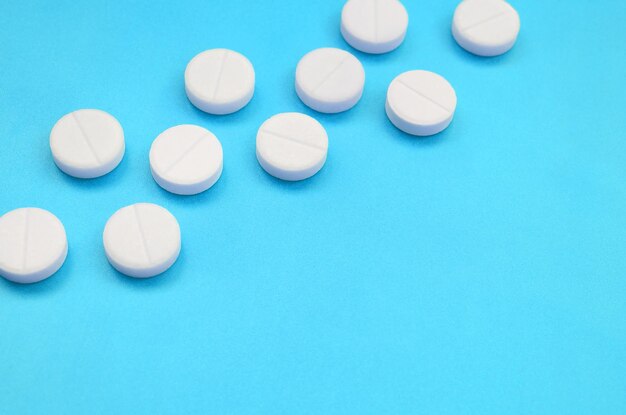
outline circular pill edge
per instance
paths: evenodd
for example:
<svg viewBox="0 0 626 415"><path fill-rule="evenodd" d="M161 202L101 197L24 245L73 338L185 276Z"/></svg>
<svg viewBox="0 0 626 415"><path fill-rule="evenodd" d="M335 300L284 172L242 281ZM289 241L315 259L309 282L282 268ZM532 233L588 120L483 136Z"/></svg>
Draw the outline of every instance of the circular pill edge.
<svg viewBox="0 0 626 415"><path fill-rule="evenodd" d="M60 118L56 122L51 130L49 137L49 144L53 160L58 169L69 176L81 179L92 179L101 177L111 172L117 168L123 159L126 151L125 137L123 127L117 118L111 114L103 110L95 108L82 108L65 114ZM116 154L114 158L104 163L100 163L95 167L83 167L71 166L72 162L65 157L58 147L55 137L55 133L60 126L69 119L73 120L84 135L83 127L79 123L75 114L83 111L96 112L101 114L112 121L118 131L121 142L121 149Z"/></svg>
<svg viewBox="0 0 626 415"><path fill-rule="evenodd" d="M177 195L188 196L199 194L209 189L218 182L223 172L223 148L221 143L217 136L209 130L203 127L193 124L181 124L170 127L159 134L152 142L149 153L149 162L152 176L155 181L160 187L169 192ZM157 141L163 138L165 134L172 133L175 129L181 127L193 127L202 130L203 134L198 140L206 139L213 140L217 143L220 155L219 167L212 175L200 181L181 183L177 183L165 177L165 172L161 172L154 161L154 156L156 149ZM183 160L181 158L177 163Z"/></svg>
<svg viewBox="0 0 626 415"><path fill-rule="evenodd" d="M165 273L179 258L182 247L182 236L179 223L175 216L167 209L157 204L146 202L139 202L119 208L109 218L106 223L103 231L102 240L106 258L112 267L117 271L129 277L141 279L151 278ZM125 264L118 258L113 255L109 246L109 241L107 237L109 225L118 214L126 209L135 209L139 205L148 205L158 208L172 218L177 230L177 246L175 254L167 258L156 265L151 265L146 268L134 268Z"/></svg>
<svg viewBox="0 0 626 415"><path fill-rule="evenodd" d="M197 54L187 63L184 75L185 90L188 99L195 107L204 112L214 115L228 115L236 112L247 106L254 96L256 85L256 76L253 64L246 56L241 53L231 49L223 48L215 48L202 51ZM233 100L221 102L211 102L215 99L203 96L195 91L191 88L189 78L193 63L197 61L203 55L209 53L215 53L217 52L223 52L227 55L232 54L240 57L248 69L251 76L251 86L245 93Z"/></svg>
<svg viewBox="0 0 626 415"><path fill-rule="evenodd" d="M481 44L472 39L468 36L465 36L458 26L458 16L463 6L475 0L463 0L457 5L453 16L451 28L452 35L458 45L466 51L477 56L484 57L494 57L502 55L510 51L515 46L521 27L521 20L518 12L511 4L504 0L496 0L502 3L516 20L515 34L505 42L500 42L489 45ZM498 14L505 14L501 12Z"/></svg>
<svg viewBox="0 0 626 415"><path fill-rule="evenodd" d="M346 24L347 18L343 17L348 14L348 5L352 2L357 2L361 0L347 0L342 9L341 18L340 31L345 41L353 48L362 52L370 54L385 54L393 51L399 47L404 42L408 28L409 22L409 16L405 6L398 0L394 0L401 8L405 23L402 31L400 35L384 42L374 42L376 41L362 39L353 34Z"/></svg>
<svg viewBox="0 0 626 415"><path fill-rule="evenodd" d="M456 112L457 100L456 92L450 82L444 77L436 72L418 69L419 70L410 70L397 75L391 82L388 87L386 95L385 108L386 114L393 125L400 130L408 134L421 137L426 137L435 135L443 131L449 126L453 119ZM392 87L397 83L402 83L400 79L414 73L427 75L429 76L433 75L439 80L444 82L452 93L454 98L454 104L453 108L447 110L449 113L448 117L438 122L431 124L419 124L411 122L400 115L400 110L396 109L389 98Z"/></svg>
<svg viewBox="0 0 626 415"><path fill-rule="evenodd" d="M51 212L42 208L32 207L16 208L0 216L0 223L7 215L16 213L23 210L40 212L51 219L58 226L62 233L60 236L63 242L63 245L60 252L56 255L54 260L48 265L26 275L15 270L6 268L0 263L0 276L9 281L19 284L30 284L39 282L49 278L58 272L65 262L67 258L69 247L65 227L58 217Z"/></svg>
<svg viewBox="0 0 626 415"><path fill-rule="evenodd" d="M342 49L330 47L322 47L311 51L304 55L299 61L296 67L295 85L296 93L300 99L305 105L314 110L323 113L331 114L344 112L354 107L361 100L364 90L365 80L366 74L363 66L359 59L349 52ZM351 60L357 64L359 75L362 79L360 83L359 89L356 93L342 99L332 100L324 100L314 96L312 92L307 91L302 85L301 79L302 75L302 65L306 64L305 59L311 59L314 53L328 50L339 51L345 54L342 61L334 70L335 72L349 60ZM333 71L328 75L332 76ZM327 79L321 83L327 82Z"/></svg>
<svg viewBox="0 0 626 415"><path fill-rule="evenodd" d="M327 160L329 143L327 131L319 121L312 117L306 114L298 112L285 112L276 114L265 120L259 128L257 132L256 141L256 155L259 163L265 172L274 177L281 180L292 182L305 180L317 174L324 166ZM319 160L303 169L289 169L276 166L268 161L263 155L263 151L259 149L264 126L274 119L287 116L296 116L308 121L312 120L321 130L324 134L325 140L324 139L325 147L323 150L323 157Z"/></svg>

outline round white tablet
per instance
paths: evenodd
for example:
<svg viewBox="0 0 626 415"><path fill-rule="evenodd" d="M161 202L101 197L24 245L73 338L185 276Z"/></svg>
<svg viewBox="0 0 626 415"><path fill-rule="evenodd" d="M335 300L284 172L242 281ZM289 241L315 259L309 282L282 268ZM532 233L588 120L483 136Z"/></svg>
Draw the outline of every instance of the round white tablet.
<svg viewBox="0 0 626 415"><path fill-rule="evenodd" d="M55 273L63 264L67 256L68 248L66 233L64 227L57 217L48 211L37 208L20 208L7 213L0 217L0 275L7 279L17 283L33 283L46 279Z"/></svg>
<svg viewBox="0 0 626 415"><path fill-rule="evenodd" d="M460 3L456 9L453 17L452 30L453 35L459 45L471 53L482 56L495 56L503 54L512 48L516 41L520 28L520 21L518 13L510 4L503 0L465 0Z"/></svg>
<svg viewBox="0 0 626 415"><path fill-rule="evenodd" d="M106 174L113 170L122 160L125 150L124 134L120 123L111 115L103 111L95 109L82 109L70 113L62 117L54 126L50 135L50 145L55 164L66 174L79 178L95 178Z"/></svg>
<svg viewBox="0 0 626 415"><path fill-rule="evenodd" d="M173 193L183 195L191 195L200 193L210 188L219 178L222 172L223 164L223 156L222 147L216 136L204 128L194 125L179 125L166 130L157 137L152 144L149 157L152 174L155 180L162 188Z"/></svg>
<svg viewBox="0 0 626 415"><path fill-rule="evenodd" d="M280 179L291 181L303 180L312 176L322 168L326 160L328 147L328 139L326 131L320 123L311 117L300 113L281 113L270 118L263 123L258 131L256 143L257 158L263 169L271 175Z"/></svg>
<svg viewBox="0 0 626 415"><path fill-rule="evenodd" d="M201 110L213 114L229 114L237 111L244 107L252 98L255 85L255 73L252 65L246 57L237 52L226 49L211 49L198 54L188 63L185 73L185 86L187 95L192 104Z"/></svg>
<svg viewBox="0 0 626 415"><path fill-rule="evenodd" d="M412 135L423 136L433 135L445 129L451 122L456 108L457 98L454 90L447 80L435 73L421 70L414 70L399 75L392 81L387 91L386 110L389 119L397 128Z"/></svg>
<svg viewBox="0 0 626 415"><path fill-rule="evenodd" d="M317 111L327 113L336 113L348 110L358 102L362 95L365 79L365 73L362 65L357 58L344 50L333 48L321 48L310 52L303 57L297 65L296 74L296 91L301 100L308 106Z"/></svg>
<svg viewBox="0 0 626 415"><path fill-rule="evenodd" d="M343 7L341 19L341 32L346 42L356 49L366 53L379 54L389 52L397 48L404 40L408 24L408 13L400 1L396 0L348 0Z"/></svg>
<svg viewBox="0 0 626 415"><path fill-rule="evenodd" d="M129 276L139 278L146 278L155 276L167 270L177 260L181 246L181 238L179 224L173 215L163 207L148 203L139 203L122 208L114 213L105 225L103 239L106 255L112 266L120 272Z"/></svg>

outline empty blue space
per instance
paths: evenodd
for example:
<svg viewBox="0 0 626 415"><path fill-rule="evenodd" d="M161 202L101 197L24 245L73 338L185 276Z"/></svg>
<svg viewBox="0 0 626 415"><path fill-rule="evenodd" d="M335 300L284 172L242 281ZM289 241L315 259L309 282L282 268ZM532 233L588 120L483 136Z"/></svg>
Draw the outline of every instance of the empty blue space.
<svg viewBox="0 0 626 415"><path fill-rule="evenodd" d="M5 414L585 414L626 415L626 7L622 0L513 1L523 23L516 47L499 58L478 58L458 47L449 31L457 0L404 0L410 19L406 41L393 53L377 56L360 53L346 45L339 31L342 0L218 0L151 1L4 0L0 5L0 215L19 207L36 206L50 210L65 224L69 243L68 261L56 275L38 284L23 287L0 278L0 413ZM151 280L135 280L119 274L107 263L102 244L103 225L118 208L138 202L153 202L168 208L180 222L183 245L180 258L168 272ZM49 131L61 116L79 108L98 108L115 115L125 129L126 153L121 165L108 176L92 180L73 179L55 168L49 148ZM224 149L224 173L215 186L203 194L185 198L164 192L151 178L148 155L151 143L165 128L184 123L196 124L215 132ZM282 182L266 174L255 159L256 130L270 115L295 110L319 119L329 133L329 159L317 176L299 183ZM248 56L256 71L256 93L248 106L231 116L212 116L195 109L185 97L183 74L187 63L197 52L222 46ZM412 69L427 69L447 77L459 96L455 118L447 130L430 138L409 137L392 126L383 111L387 86L396 75ZM303 55L319 46L347 49L362 61L367 75L363 98L351 111L335 115L318 114L301 104L294 90L295 65Z"/></svg>

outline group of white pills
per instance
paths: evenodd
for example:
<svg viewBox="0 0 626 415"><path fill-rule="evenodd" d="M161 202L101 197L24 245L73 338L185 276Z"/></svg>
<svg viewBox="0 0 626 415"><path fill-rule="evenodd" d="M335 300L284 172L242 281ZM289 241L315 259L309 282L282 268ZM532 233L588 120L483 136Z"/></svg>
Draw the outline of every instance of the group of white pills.
<svg viewBox="0 0 626 415"><path fill-rule="evenodd" d="M150 203L138 203L120 209L111 216L104 227L103 242L106 257L114 268L130 277L145 278L155 276L167 270L177 260L181 247L181 232L176 218L165 208ZM64 226L53 213L37 208L20 208L0 216L0 275L17 283L33 283L51 276L63 265L69 249ZM197 125L178 125L165 130L154 139L149 154L149 164L155 182L165 190L180 195L193 195L206 191L219 180L223 167L223 151L219 140L213 133ZM66 174L83 179L100 177L112 171L122 160L125 150L124 131L119 122L107 112L93 109L82 109L63 116L54 126L50 134L50 146L54 162ZM289 181L304 180L316 174L325 165L329 142L326 130L316 119L304 114L293 112L274 115L261 124L256 137L256 153L259 164L270 176ZM185 71L185 89L190 102L204 112L221 115L236 112L248 104L254 95L255 75L253 65L244 55L228 49L211 49L196 55L188 64ZM389 120L399 129L411 135L427 136L439 133L452 122L457 103L455 91L448 81L438 74L423 70L412 70L398 75L388 87L385 108ZM362 97L365 81L365 71L360 61L349 52L335 48L319 48L308 53L296 64L295 91L305 105L320 113L340 113L354 107ZM456 9L452 23L452 35L461 47L478 56L495 56L507 52L515 43L521 24L517 13L505 0L463 0ZM348 44L364 53L381 54L395 50L404 41L409 21L406 10L399 0L347 0L341 13L341 33Z"/></svg>

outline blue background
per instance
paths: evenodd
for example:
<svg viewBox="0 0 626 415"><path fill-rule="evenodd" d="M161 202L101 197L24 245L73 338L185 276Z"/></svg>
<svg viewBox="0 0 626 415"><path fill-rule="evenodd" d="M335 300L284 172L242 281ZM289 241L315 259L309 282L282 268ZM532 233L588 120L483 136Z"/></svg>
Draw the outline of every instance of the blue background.
<svg viewBox="0 0 626 415"><path fill-rule="evenodd" d="M449 33L456 0L405 1L411 20L406 40L397 51L378 57L352 51L339 33L341 1L10 1L0 4L0 214L25 205L52 210L65 224L71 250L62 271L41 284L19 287L0 278L0 412L5 414L132 413L296 414L626 414L626 134L626 7L622 1L515 1L523 25L517 45L505 56L489 59L474 57L457 46ZM144 201L162 204L180 220L184 246L178 262L166 274L149 280L133 280L115 272L104 257L101 236L106 219L121 206ZM108 176L87 182L66 176L54 166L48 144L49 130L63 114L84 107L104 109L117 117L125 129L127 152L121 165ZM171 196L151 179L147 155L152 141L164 129L180 123L196 123L219 136L226 156L223 176L211 190L194 197ZM287 184L268 176L255 158L255 131L267 117L282 111L300 111L315 116L328 130L330 146L327 164L314 179ZM212 116L195 109L184 95L183 72L188 61L198 52L215 47L231 48L245 54L256 67L256 93L248 107L231 116ZM414 138L395 129L384 115L386 86L397 74L410 69L428 69L444 75L457 90L458 104L454 121L446 131L431 138ZM348 49L362 61L367 75L364 97L353 110L337 115L316 114L300 103L293 88L295 65L306 52L325 45Z"/></svg>

